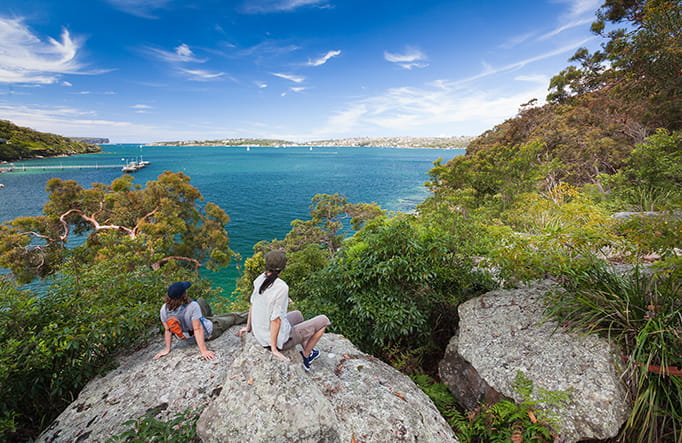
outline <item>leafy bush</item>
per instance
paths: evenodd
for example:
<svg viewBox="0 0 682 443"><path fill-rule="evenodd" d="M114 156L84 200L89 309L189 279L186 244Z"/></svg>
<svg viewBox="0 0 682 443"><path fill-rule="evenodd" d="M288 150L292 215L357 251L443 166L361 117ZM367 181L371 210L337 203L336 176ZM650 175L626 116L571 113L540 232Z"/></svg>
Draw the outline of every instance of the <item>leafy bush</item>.
<svg viewBox="0 0 682 443"><path fill-rule="evenodd" d="M156 411L153 410L136 420L129 421L123 424L128 426L132 425L132 428L122 433L107 440L107 443L129 442L136 443L161 442L166 443L179 443L198 442L202 441L196 436L196 423L203 408L193 411L188 409L181 413L175 415L174 418L166 422L158 420L154 417Z"/></svg>
<svg viewBox="0 0 682 443"><path fill-rule="evenodd" d="M391 219L379 218L371 221L347 241L325 268L311 276L297 302L304 311L325 314L330 317L334 330L345 335L365 351L384 356L393 347L404 350L433 347L442 349L451 336L456 322L456 308L459 303L491 284L484 274L475 272L465 241L447 233L419 225L413 218L405 216Z"/></svg>
<svg viewBox="0 0 682 443"><path fill-rule="evenodd" d="M629 273L618 274L602 265L566 274L565 292L548 298L550 314L564 325L609 337L619 344L628 365L630 380L630 389L634 400L632 413L623 432L623 438L627 441L682 441L682 363L682 280L679 268L651 274L638 267ZM679 266L680 261L672 261L672 266Z"/></svg>
<svg viewBox="0 0 682 443"><path fill-rule="evenodd" d="M605 185L611 190L612 198L623 203L627 209L638 211L654 211L672 209L678 209L682 204L682 131L672 132L660 129L633 150L625 168L613 175L601 177Z"/></svg>
<svg viewBox="0 0 682 443"><path fill-rule="evenodd" d="M461 412L455 399L445 384L437 383L428 376L421 375L411 377L431 399L456 433L459 440L464 443L513 442L547 442L554 441L555 434L551 431L552 426L557 431L556 418L539 407L543 405L562 407L570 396L566 393L541 390L537 393L538 400L531 399L534 389L533 383L526 378L519 370L513 387L525 398L518 404L508 398L491 405L482 405L473 411Z"/></svg>

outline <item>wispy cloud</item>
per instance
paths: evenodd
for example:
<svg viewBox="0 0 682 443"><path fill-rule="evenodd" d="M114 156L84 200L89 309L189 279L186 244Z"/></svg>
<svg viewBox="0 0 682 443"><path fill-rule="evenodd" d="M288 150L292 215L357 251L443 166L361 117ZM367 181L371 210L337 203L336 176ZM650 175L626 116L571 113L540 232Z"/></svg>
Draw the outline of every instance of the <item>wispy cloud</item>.
<svg viewBox="0 0 682 443"><path fill-rule="evenodd" d="M537 40L545 40L555 36L567 30L588 24L595 20L595 11L602 5L602 0L554 0L560 3L568 4L568 10L560 18L560 23L557 28L540 36Z"/></svg>
<svg viewBox="0 0 682 443"><path fill-rule="evenodd" d="M425 62L428 58L422 51L414 47L407 47L403 53L391 53L387 51L384 52L384 58L388 61L397 64L403 68L409 70L413 68L423 68L429 65Z"/></svg>
<svg viewBox="0 0 682 443"><path fill-rule="evenodd" d="M243 5L242 12L251 14L292 11L302 7L331 8L332 6L328 0L246 0Z"/></svg>
<svg viewBox="0 0 682 443"><path fill-rule="evenodd" d="M595 38L591 37L586 39L563 46L553 50L506 65L497 67L484 63L484 70L480 73L464 79L456 81L456 83L462 83L469 82L503 72L516 70L534 62L566 53L584 45Z"/></svg>
<svg viewBox="0 0 682 443"><path fill-rule="evenodd" d="M280 73L272 73L272 75L291 81L295 83L301 83L305 81L305 77L288 74Z"/></svg>
<svg viewBox="0 0 682 443"><path fill-rule="evenodd" d="M569 22L562 25L557 28L538 37L538 40L546 40L559 34L567 30L580 26L585 25L594 21L591 17L586 19L582 19Z"/></svg>
<svg viewBox="0 0 682 443"><path fill-rule="evenodd" d="M277 56L290 53L299 50L299 46L274 40L264 40L263 42L243 49L238 52L240 56L263 55L273 55Z"/></svg>
<svg viewBox="0 0 682 443"><path fill-rule="evenodd" d="M222 72L210 72L205 70L189 69L182 69L181 67L180 71L188 76L189 79L195 81L210 81L222 79L226 77L226 73Z"/></svg>
<svg viewBox="0 0 682 443"><path fill-rule="evenodd" d="M59 41L50 37L45 41L41 41L23 22L23 18L10 19L0 17L0 82L7 83L22 83L45 84L55 83L61 74L85 74L83 67L77 60L77 55L82 45L81 39L73 38L67 29L63 30Z"/></svg>
<svg viewBox="0 0 682 443"><path fill-rule="evenodd" d="M533 32L530 32L512 37L498 46L504 49L511 49L531 39L537 33Z"/></svg>
<svg viewBox="0 0 682 443"><path fill-rule="evenodd" d="M564 3L568 4L568 10L565 16L569 18L574 18L584 16L587 14L594 18L594 14L596 10L600 7L604 0L555 0L560 3Z"/></svg>
<svg viewBox="0 0 682 443"><path fill-rule="evenodd" d="M113 7L123 12L139 17L149 19L158 19L154 12L160 9L165 9L172 0L107 0Z"/></svg>
<svg viewBox="0 0 682 443"><path fill-rule="evenodd" d="M16 124L33 128L37 130L69 136L93 136L112 137L120 133L135 134L141 134L150 132L150 127L125 121L116 121L97 118L96 112L86 111L68 107L49 107L33 105L27 105L17 106L0 103L0 113Z"/></svg>
<svg viewBox="0 0 682 443"><path fill-rule="evenodd" d="M329 60L332 58L341 54L341 50L333 50L326 52L328 53L318 58L313 60L309 59L307 63L308 66L320 66L324 64Z"/></svg>
<svg viewBox="0 0 682 443"><path fill-rule="evenodd" d="M374 133L423 131L433 125L449 124L460 135L476 135L470 131L479 131L514 115L518 110L519 104L544 95L546 91L544 86L534 85L526 89L518 89L503 95L498 91L484 91L472 88L461 88L452 86L455 82L434 83L420 87L405 87L389 89L383 94L354 102L330 116L317 135L321 137L347 133ZM456 125L467 130L455 129Z"/></svg>
<svg viewBox="0 0 682 443"><path fill-rule="evenodd" d="M146 113L148 110L153 109L153 107L148 105L142 104L138 104L130 106L130 108L135 110L136 113L141 113L139 114Z"/></svg>
<svg viewBox="0 0 682 443"><path fill-rule="evenodd" d="M539 74L533 75L521 75L514 77L514 80L532 83L537 83L543 85L548 85L550 80L547 75Z"/></svg>
<svg viewBox="0 0 682 443"><path fill-rule="evenodd" d="M189 62L202 63L206 62L206 59L200 59L196 57L193 52L187 44L183 43L178 46L172 51L168 51L156 48L146 48L147 51L163 61L170 63L187 63Z"/></svg>

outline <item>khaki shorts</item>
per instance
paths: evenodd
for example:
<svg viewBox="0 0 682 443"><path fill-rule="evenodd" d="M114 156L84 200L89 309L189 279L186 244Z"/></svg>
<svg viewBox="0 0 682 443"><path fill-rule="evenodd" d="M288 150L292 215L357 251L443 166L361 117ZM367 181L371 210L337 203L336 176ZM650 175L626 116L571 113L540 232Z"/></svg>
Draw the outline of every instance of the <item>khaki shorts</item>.
<svg viewBox="0 0 682 443"><path fill-rule="evenodd" d="M290 349L299 344L301 344L311 338L315 333L331 324L328 318L324 315L319 315L311 319L304 321L302 314L298 310L287 313L288 320L292 327L289 338L282 347L282 350Z"/></svg>

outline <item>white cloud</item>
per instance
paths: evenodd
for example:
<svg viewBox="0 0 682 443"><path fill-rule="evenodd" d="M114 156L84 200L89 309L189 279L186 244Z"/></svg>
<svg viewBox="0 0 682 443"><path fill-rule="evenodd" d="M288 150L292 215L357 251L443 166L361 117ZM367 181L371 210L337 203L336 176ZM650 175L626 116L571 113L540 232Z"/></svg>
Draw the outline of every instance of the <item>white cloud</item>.
<svg viewBox="0 0 682 443"><path fill-rule="evenodd" d="M518 89L505 95L497 91L485 91L454 86L456 82L434 82L423 87L404 87L388 89L384 94L350 103L343 109L330 116L325 125L319 129L319 136L349 133L401 133L419 131L430 127L447 125L453 127L470 128L466 131L459 129L460 135L474 135L471 131L479 132L516 114L520 104L545 95L546 91L545 86L535 85L525 90Z"/></svg>
<svg viewBox="0 0 682 443"><path fill-rule="evenodd" d="M70 82L66 81L61 82L62 86L69 87L73 86Z"/></svg>
<svg viewBox="0 0 682 443"><path fill-rule="evenodd" d="M168 51L156 48L146 48L146 50L158 58L169 63L185 63L189 62L202 63L206 62L206 59L200 59L195 57L193 52L187 44L183 43L172 50L174 51Z"/></svg>
<svg viewBox="0 0 682 443"><path fill-rule="evenodd" d="M423 62L428 59L425 54L417 48L411 47L407 47L403 53L391 53L387 51L384 52L384 58L388 61L397 64L405 69L409 70L415 67L423 68L429 65Z"/></svg>
<svg viewBox="0 0 682 443"><path fill-rule="evenodd" d="M258 88L262 88L261 89L269 87L268 86L268 84L264 82L260 82L256 81L257 82L254 82Z"/></svg>
<svg viewBox="0 0 682 443"><path fill-rule="evenodd" d="M494 67L484 62L484 69L481 73L455 82L459 84L475 80L499 73L519 69L531 63L555 56L574 50L577 48L594 39L594 36L580 41L569 44L545 53L531 57L506 65L499 67Z"/></svg>
<svg viewBox="0 0 682 443"><path fill-rule="evenodd" d="M533 37L537 33L533 32L530 32L512 37L498 46L504 49L511 49L527 41Z"/></svg>
<svg viewBox="0 0 682 443"><path fill-rule="evenodd" d="M595 20L591 18L575 20L568 23L564 24L557 28L540 36L537 40L545 40L555 36L562 32L573 28L591 23Z"/></svg>
<svg viewBox="0 0 682 443"><path fill-rule="evenodd" d="M307 89L306 87L292 87L289 89L293 92L299 93Z"/></svg>
<svg viewBox="0 0 682 443"><path fill-rule="evenodd" d="M152 107L148 105L142 104L137 104L131 106L132 109L145 110L152 109Z"/></svg>
<svg viewBox="0 0 682 443"><path fill-rule="evenodd" d="M254 55L259 56L266 55L270 56L274 55L277 56L287 54L298 50L301 48L296 45L283 43L275 40L265 40L260 43L250 47L240 50L238 55L245 56L249 56Z"/></svg>
<svg viewBox="0 0 682 443"><path fill-rule="evenodd" d="M570 18L573 18L583 16L586 14L590 14L594 19L594 14L604 1L601 0L556 0L557 2L562 3L568 3L569 9L566 15Z"/></svg>
<svg viewBox="0 0 682 443"><path fill-rule="evenodd" d="M207 81L218 80L223 78L227 75L223 72L215 73L203 70L180 69L180 71L187 75L190 80L199 81Z"/></svg>
<svg viewBox="0 0 682 443"><path fill-rule="evenodd" d="M550 80L546 75L540 74L533 75L522 75L514 77L514 80L526 82L531 83L536 83L542 85L548 85Z"/></svg>
<svg viewBox="0 0 682 443"><path fill-rule="evenodd" d="M307 64L309 66L319 66L324 64L330 59L341 54L341 50L333 50L328 52L324 55L314 60L309 60Z"/></svg>
<svg viewBox="0 0 682 443"><path fill-rule="evenodd" d="M288 74L280 73L272 73L272 75L291 81L295 83L301 83L305 81L305 77Z"/></svg>
<svg viewBox="0 0 682 443"><path fill-rule="evenodd" d="M302 7L332 8L328 0L246 0L241 11L251 14L276 12L291 11Z"/></svg>
<svg viewBox="0 0 682 443"><path fill-rule="evenodd" d="M22 19L8 19L0 17L0 83L19 83L48 84L55 83L61 74L84 74L82 65L77 61L77 54L81 47L82 43L80 39L72 38L68 30L63 29L60 42L48 36L46 43L42 41L25 26Z"/></svg>
<svg viewBox="0 0 682 443"><path fill-rule="evenodd" d="M172 0L107 0L113 7L129 14L148 19L156 19L159 18L152 13L156 10L166 8L167 6Z"/></svg>

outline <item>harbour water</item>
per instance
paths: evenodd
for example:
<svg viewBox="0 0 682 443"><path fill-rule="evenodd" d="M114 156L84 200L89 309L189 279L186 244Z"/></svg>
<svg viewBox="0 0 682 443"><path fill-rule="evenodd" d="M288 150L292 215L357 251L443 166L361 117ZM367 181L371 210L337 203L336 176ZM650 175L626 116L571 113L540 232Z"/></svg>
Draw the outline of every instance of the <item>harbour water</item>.
<svg viewBox="0 0 682 443"><path fill-rule="evenodd" d="M246 147L142 147L138 145L104 145L102 153L16 162L15 166L105 165L124 164L142 158L152 164L132 174L136 183L143 185L148 181L155 180L164 170L181 171L190 176L192 185L198 188L206 200L217 204L229 214L231 221L227 227L231 248L245 258L251 256L253 244L261 240L282 239L290 229L290 222L295 219L308 219L311 199L316 194L342 194L351 202L376 202L387 210L408 212L429 195L424 183L428 178L428 171L439 157L446 161L465 152L460 150L330 147L288 147L284 148ZM44 184L52 177L75 180L84 187L90 187L92 183L109 183L123 174L118 167L78 169L66 168L62 169L34 169L0 174L0 222L6 222L20 216L38 216L47 200ZM238 273L232 264L226 271L205 274L228 295L233 291Z"/></svg>

